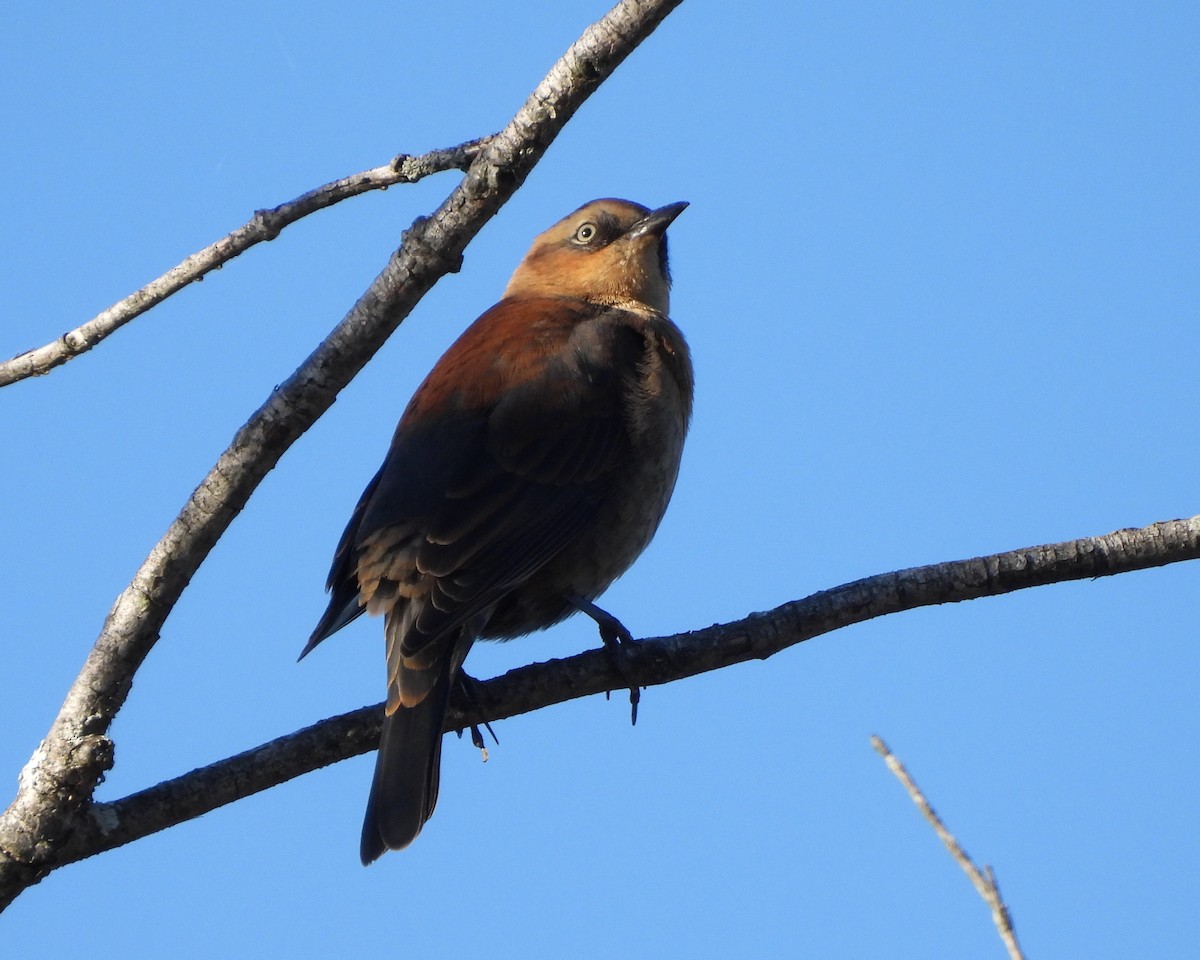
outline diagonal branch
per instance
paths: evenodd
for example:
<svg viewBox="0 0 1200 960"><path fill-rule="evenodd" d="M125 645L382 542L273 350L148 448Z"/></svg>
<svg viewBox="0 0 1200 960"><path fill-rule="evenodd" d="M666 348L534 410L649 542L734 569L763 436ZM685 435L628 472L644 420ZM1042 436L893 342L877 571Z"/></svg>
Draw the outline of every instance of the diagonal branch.
<svg viewBox="0 0 1200 960"><path fill-rule="evenodd" d="M1114 575L1200 557L1200 516L1093 537L881 574L846 584L732 623L663 638L648 639L630 648L628 671L641 686L659 685L753 659L764 659L801 642L856 623L915 608L997 595L1044 584ZM59 855L60 865L104 852L377 746L382 712L382 703L341 715L114 802L94 805ZM473 688L470 708L459 703L448 721L448 730L497 720L627 685L604 650L593 650L570 657L522 667Z"/></svg>
<svg viewBox="0 0 1200 960"><path fill-rule="evenodd" d="M399 155L386 165L333 181L276 207L257 211L248 223L185 259L179 264L72 331L41 347L32 349L0 363L0 387L46 373L90 349L129 322L258 243L274 240L284 228L311 214L349 198L402 183L413 183L435 173L456 169L465 171L492 138L483 138L446 149L432 151L419 156Z"/></svg>
<svg viewBox="0 0 1200 960"><path fill-rule="evenodd" d="M574 112L682 0L621 0L608 14L587 29L551 69L507 126L480 151L463 179L432 216L417 221L404 235L404 242L348 314L296 372L276 388L236 435L114 604L96 642L48 734L22 772L17 796L0 818L0 909L59 864L59 850L67 842L105 771L111 767L113 746L106 733L128 694L134 674L157 640L161 627L196 570L282 454L320 416L440 277L458 268L466 245L519 187Z"/></svg>
<svg viewBox="0 0 1200 960"><path fill-rule="evenodd" d="M1011 960L1023 960L1024 956L1018 943L1010 912L1002 897L993 870L987 866L982 872L947 828L906 769L882 739L877 736L871 736L872 747L882 756L888 768L899 780L922 815L930 824L952 857L964 871L991 911L994 923Z"/></svg>

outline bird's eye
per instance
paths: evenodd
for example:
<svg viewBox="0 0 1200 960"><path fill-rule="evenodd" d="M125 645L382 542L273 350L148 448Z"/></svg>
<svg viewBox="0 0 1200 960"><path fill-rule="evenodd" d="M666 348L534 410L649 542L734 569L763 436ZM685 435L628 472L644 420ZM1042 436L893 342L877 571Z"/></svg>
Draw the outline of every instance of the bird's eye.
<svg viewBox="0 0 1200 960"><path fill-rule="evenodd" d="M574 240L579 243L584 244L592 242L597 236L599 231L596 225L591 222L585 222L578 227L574 235Z"/></svg>

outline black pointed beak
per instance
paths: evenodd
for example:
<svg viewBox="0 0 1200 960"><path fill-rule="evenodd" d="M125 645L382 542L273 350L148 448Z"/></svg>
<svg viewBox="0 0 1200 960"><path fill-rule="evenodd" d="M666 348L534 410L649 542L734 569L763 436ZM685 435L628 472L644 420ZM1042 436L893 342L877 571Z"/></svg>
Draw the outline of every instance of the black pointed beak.
<svg viewBox="0 0 1200 960"><path fill-rule="evenodd" d="M685 200L666 205L652 211L631 227L626 236L633 239L648 235L661 237L665 232L667 228L689 204Z"/></svg>

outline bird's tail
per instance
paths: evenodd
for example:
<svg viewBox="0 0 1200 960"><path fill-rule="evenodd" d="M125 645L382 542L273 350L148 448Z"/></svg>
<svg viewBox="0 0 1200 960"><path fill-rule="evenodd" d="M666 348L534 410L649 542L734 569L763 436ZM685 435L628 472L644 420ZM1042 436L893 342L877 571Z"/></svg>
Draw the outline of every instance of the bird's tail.
<svg viewBox="0 0 1200 960"><path fill-rule="evenodd" d="M442 737L452 681L457 666L449 656L433 667L437 674L427 695L412 707L399 706L384 720L379 750L362 832L360 851L362 863L368 865L389 849L398 850L411 844L434 811L438 794Z"/></svg>

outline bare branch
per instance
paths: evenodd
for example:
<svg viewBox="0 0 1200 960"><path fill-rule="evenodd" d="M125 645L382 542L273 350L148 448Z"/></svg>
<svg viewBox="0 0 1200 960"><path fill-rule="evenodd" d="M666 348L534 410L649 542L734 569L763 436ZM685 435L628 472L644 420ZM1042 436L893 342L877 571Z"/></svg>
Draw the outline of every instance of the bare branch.
<svg viewBox="0 0 1200 960"><path fill-rule="evenodd" d="M872 747L884 758L889 769L900 781L924 817L931 825L953 858L967 874L977 891L991 910L994 923L1012 960L1023 960L1024 956L1018 944L1009 911L1002 898L991 867L985 867L984 871L980 871L956 839L945 826L908 772L883 740L877 736L871 736Z"/></svg>
<svg viewBox="0 0 1200 960"><path fill-rule="evenodd" d="M158 638L159 630L195 571L284 451L331 405L337 394L369 360L438 278L458 268L465 246L519 187L555 137L583 102L682 0L623 0L601 20L589 27L550 71L508 125L477 156L462 181L430 218L418 220L406 233L402 245L343 320L295 373L275 389L238 433L116 601L97 640L47 736L22 773L17 796L0 818L0 909L59 864L57 852L68 839L113 757L107 730L126 698L135 672Z"/></svg>
<svg viewBox="0 0 1200 960"><path fill-rule="evenodd" d="M998 595L1053 582L1113 575L1200 557L1200 520L1199 516L1106 535L887 573L856 581L736 622L663 638L648 639L630 648L628 669L633 680L644 686L659 685L753 659L765 659L800 642L858 622L924 606ZM203 814L225 804L377 747L383 704L338 716L114 802L94 805L60 854L61 863L86 858ZM470 706L457 702L446 727L456 729L538 710L558 703L624 687L627 683L604 650L593 650L567 658L523 667L475 687Z"/></svg>
<svg viewBox="0 0 1200 960"><path fill-rule="evenodd" d="M285 227L309 215L351 197L403 183L414 183L428 175L453 169L466 170L477 155L491 141L489 137L417 156L399 155L388 164L325 184L275 208L256 211L250 221L226 236L195 253L170 270L75 329L44 346L27 351L0 364L0 388L31 377L44 375L76 356L85 353L115 331L179 291L259 243L275 239Z"/></svg>

